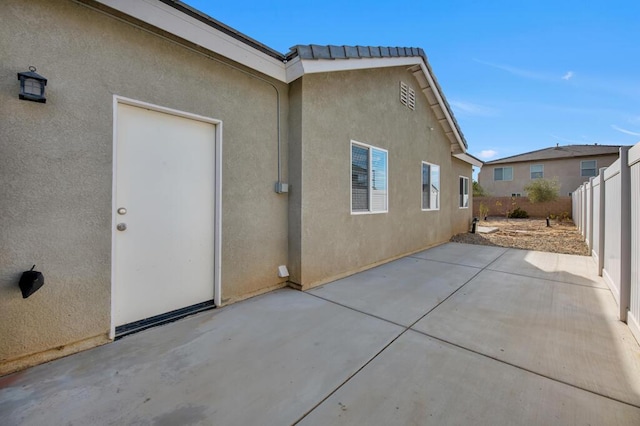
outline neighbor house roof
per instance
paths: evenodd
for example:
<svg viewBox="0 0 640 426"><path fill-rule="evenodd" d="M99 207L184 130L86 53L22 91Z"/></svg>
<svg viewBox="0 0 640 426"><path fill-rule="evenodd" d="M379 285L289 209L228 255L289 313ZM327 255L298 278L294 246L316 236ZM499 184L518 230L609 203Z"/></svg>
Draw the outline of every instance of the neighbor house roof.
<svg viewBox="0 0 640 426"><path fill-rule="evenodd" d="M616 154L619 153L620 145L596 145L571 145L551 147L503 158L485 162L485 165L502 164L509 163L524 162L581 157L585 157Z"/></svg>

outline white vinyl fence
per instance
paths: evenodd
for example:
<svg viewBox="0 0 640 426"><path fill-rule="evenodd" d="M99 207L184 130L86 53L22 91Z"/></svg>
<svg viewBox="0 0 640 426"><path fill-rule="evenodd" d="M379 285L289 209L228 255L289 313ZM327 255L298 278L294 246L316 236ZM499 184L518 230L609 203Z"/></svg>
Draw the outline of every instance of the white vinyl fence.
<svg viewBox="0 0 640 426"><path fill-rule="evenodd" d="M619 319L627 323L637 339L640 340L640 164L640 142L631 148L621 147L619 159L609 167L600 169L599 175L590 179L572 193L573 218L585 240L598 267L598 271L610 288L619 307Z"/></svg>

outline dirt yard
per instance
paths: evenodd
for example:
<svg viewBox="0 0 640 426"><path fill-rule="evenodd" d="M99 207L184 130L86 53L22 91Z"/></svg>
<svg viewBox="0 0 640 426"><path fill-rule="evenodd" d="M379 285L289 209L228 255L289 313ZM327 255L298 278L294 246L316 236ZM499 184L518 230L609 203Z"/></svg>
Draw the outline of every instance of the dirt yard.
<svg viewBox="0 0 640 426"><path fill-rule="evenodd" d="M496 227L499 231L492 233L472 233L456 234L450 241L472 244L498 246L568 254L589 255L589 250L573 222L569 221L562 222L550 221L551 227L546 227L546 219L508 219L496 217L489 217L487 221L481 220L478 225L482 227Z"/></svg>

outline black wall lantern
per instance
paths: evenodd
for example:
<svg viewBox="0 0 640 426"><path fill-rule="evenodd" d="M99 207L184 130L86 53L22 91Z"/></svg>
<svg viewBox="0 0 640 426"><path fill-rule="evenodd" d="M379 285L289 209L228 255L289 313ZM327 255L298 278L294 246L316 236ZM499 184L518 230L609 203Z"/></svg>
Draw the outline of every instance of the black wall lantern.
<svg viewBox="0 0 640 426"><path fill-rule="evenodd" d="M32 66L29 67L29 72L21 72L17 74L18 78L20 81L20 90L19 99L32 101L42 103L46 103L45 91L45 87L47 83L47 79L35 72L36 68Z"/></svg>

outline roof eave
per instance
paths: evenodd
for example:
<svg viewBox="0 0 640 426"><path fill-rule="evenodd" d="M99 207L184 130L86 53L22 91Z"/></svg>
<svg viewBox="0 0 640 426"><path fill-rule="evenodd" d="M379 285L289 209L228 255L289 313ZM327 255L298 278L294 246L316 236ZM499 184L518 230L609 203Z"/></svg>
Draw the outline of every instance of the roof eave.
<svg viewBox="0 0 640 426"><path fill-rule="evenodd" d="M458 154L454 154L453 156L458 159L474 166L481 168L485 163L481 160L467 153L460 153Z"/></svg>
<svg viewBox="0 0 640 426"><path fill-rule="evenodd" d="M451 143L451 154L467 152L467 144L450 107L433 73L423 50L418 48L401 48L357 46L343 46L345 50L345 58L347 49L357 49L357 59L318 59L306 60L298 54L301 46L294 47L287 55L283 55L268 47L177 0L138 1L120 0L94 0L99 4L144 23L160 29L201 47L280 81L288 83L307 73L404 65L415 67L412 71L427 98L435 101L429 103ZM312 65L318 61L332 63L329 67ZM316 45L305 46L312 50ZM325 46L330 49L337 46Z"/></svg>
<svg viewBox="0 0 640 426"><path fill-rule="evenodd" d="M171 34L221 56L283 82L287 79L284 66L285 56L247 36L198 11L179 1L168 0L146 1L114 0L94 0L98 3L122 14Z"/></svg>

